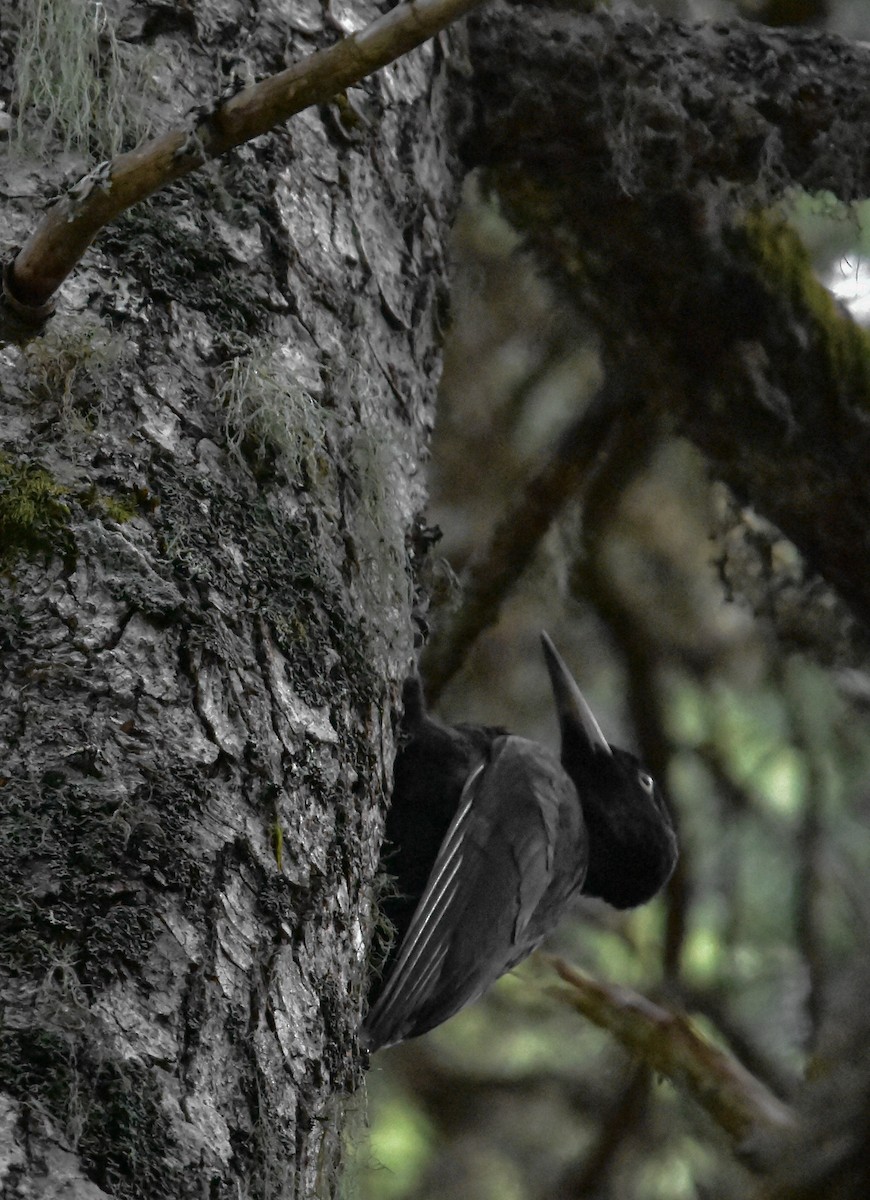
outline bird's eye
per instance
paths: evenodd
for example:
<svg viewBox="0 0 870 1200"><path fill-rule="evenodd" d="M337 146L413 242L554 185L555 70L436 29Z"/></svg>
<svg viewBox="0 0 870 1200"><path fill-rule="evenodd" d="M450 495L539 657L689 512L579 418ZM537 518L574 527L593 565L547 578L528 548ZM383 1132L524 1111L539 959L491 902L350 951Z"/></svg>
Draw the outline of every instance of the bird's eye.
<svg viewBox="0 0 870 1200"><path fill-rule="evenodd" d="M653 778L647 772L640 771L638 774L638 781L643 789L652 795L655 786Z"/></svg>

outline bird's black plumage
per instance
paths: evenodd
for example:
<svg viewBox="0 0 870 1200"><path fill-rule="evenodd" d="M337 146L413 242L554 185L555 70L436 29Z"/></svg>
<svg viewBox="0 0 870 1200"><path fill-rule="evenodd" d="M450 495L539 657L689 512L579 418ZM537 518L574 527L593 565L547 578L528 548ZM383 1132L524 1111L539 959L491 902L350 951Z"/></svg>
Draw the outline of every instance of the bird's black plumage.
<svg viewBox="0 0 870 1200"><path fill-rule="evenodd" d="M543 746L494 727L445 725L425 712L419 679L406 681L401 742L395 765L393 799L387 818L383 859L386 870L396 877L396 892L383 900L383 909L395 928L395 940L380 978L373 982L361 1038L369 1050L399 1042L435 1027L481 994L496 979L527 956L555 926L569 903L580 892L597 896L621 908L647 901L666 882L676 861L676 840L667 808L655 784L632 755L609 745L566 666L545 634L544 649L555 697L562 737L561 761Z"/></svg>

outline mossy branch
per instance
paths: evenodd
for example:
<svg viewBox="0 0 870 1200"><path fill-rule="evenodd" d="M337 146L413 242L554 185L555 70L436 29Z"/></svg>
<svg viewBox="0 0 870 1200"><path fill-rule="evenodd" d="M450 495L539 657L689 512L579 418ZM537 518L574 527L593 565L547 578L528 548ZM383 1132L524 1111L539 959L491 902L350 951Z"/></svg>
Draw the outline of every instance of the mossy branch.
<svg viewBox="0 0 870 1200"><path fill-rule="evenodd" d="M792 233L770 217L769 206L791 188L829 189L844 202L869 194L870 158L854 153L870 116L866 79L870 49L818 33L770 31L737 22L698 29L637 11L620 18L525 6L483 14L471 24L471 54L480 102L464 145L469 161L488 170L506 213L555 285L561 303L575 306L596 323L605 360L633 373L635 387L670 414L676 431L692 440L742 503L750 503L796 544L808 570L822 575L865 627L870 627L870 576L866 569L866 533L870 519L870 343L816 284ZM796 69L783 71L784 54ZM824 81L808 91L806 79Z"/></svg>
<svg viewBox="0 0 870 1200"><path fill-rule="evenodd" d="M821 358L830 387L870 413L870 333L857 323L816 276L809 253L798 234L777 211L753 210L746 215L743 224L748 249L761 276L772 291L783 296L811 336Z"/></svg>
<svg viewBox="0 0 870 1200"><path fill-rule="evenodd" d="M664 1075L694 1099L730 1137L740 1151L749 1152L762 1135L790 1130L796 1125L796 1115L734 1057L705 1039L685 1015L669 1011L627 987L597 981L558 958L547 958L569 989L553 988L551 993L611 1034L649 1067Z"/></svg>
<svg viewBox="0 0 870 1200"><path fill-rule="evenodd" d="M4 311L0 313L0 336L19 337L22 324L42 325L51 312L50 299L102 228L126 210L160 188L198 169L205 163L262 134L306 108L325 101L412 50L480 4L482 0L410 0L385 14L365 29L234 95L197 119L191 127L174 130L100 165L76 184L47 214L4 272Z"/></svg>

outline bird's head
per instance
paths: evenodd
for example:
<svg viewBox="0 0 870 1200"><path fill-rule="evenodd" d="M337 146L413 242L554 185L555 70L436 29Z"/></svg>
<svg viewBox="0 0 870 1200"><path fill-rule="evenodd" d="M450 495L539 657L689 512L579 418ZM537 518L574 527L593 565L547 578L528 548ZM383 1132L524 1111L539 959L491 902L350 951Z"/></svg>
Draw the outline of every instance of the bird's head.
<svg viewBox="0 0 870 1200"><path fill-rule="evenodd" d="M542 633L543 648L555 699L561 734L561 762L576 787L589 837L589 866L582 892L599 897L618 908L634 907L652 898L669 879L677 860L677 842L667 803L653 779L634 755L609 744L576 682L546 633Z"/></svg>

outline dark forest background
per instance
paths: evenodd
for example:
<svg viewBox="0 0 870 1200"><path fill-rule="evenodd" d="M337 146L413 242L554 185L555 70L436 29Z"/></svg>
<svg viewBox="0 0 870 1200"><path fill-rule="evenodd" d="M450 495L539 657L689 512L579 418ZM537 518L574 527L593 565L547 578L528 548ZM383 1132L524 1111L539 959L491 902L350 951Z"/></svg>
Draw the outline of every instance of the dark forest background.
<svg viewBox="0 0 870 1200"><path fill-rule="evenodd" d="M443 692L436 709L445 719L496 722L555 745L557 734L537 630L547 628L574 669L611 739L665 766L665 783L681 825L682 865L666 896L629 915L586 900L547 947L598 978L621 982L686 1014L709 1039L726 1048L775 1094L787 1100L806 1076L837 1079L837 1058L857 1051L865 1028L867 931L870 920L870 689L864 638L787 538L711 478L703 458L686 442L658 428L604 471L584 504L568 502L500 612ZM555 972L539 955L500 982L486 997L433 1034L376 1056L368 1077L367 1134L350 1134L355 1162L347 1189L370 1200L530 1200L577 1197L652 1200L861 1194L862 1183L823 1173L765 1192L753 1170L752 1147L735 1147L696 1104L554 996ZM562 307L497 208L471 181L454 236L455 289L430 474L430 515L444 533L431 567L434 630L451 624L464 602L458 577L547 456L561 431L595 395L602 373L594 341ZM867 205L840 206L829 196L795 192L783 209L810 249L817 274L860 322L869 318ZM693 19L751 19L870 38L870 10L862 2L663 3L658 10ZM863 1117L847 1109L841 1076L832 1089L856 1137ZM801 1178L801 1151L793 1148L793 1170Z"/></svg>

